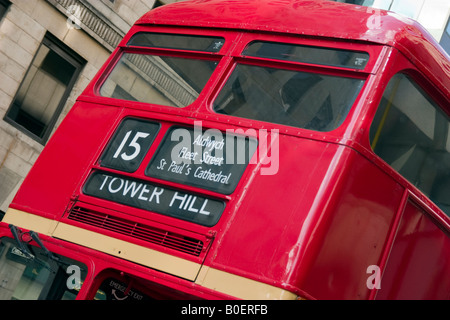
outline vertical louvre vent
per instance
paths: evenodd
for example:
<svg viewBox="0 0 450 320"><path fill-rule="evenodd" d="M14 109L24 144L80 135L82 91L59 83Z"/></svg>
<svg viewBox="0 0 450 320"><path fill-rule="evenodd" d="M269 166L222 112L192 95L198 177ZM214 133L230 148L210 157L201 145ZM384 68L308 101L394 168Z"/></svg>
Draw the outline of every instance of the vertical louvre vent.
<svg viewBox="0 0 450 320"><path fill-rule="evenodd" d="M168 248L181 252L196 256L200 255L204 245L203 241L189 237L184 236L173 232L163 230L125 219L119 218L108 214L85 208L78 206L76 206L69 212L68 219L118 233Z"/></svg>

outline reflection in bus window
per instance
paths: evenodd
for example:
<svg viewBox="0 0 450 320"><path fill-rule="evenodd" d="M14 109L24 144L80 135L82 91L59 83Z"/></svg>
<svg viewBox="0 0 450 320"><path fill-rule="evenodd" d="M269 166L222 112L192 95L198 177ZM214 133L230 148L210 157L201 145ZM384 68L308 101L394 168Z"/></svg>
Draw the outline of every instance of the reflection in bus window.
<svg viewBox="0 0 450 320"><path fill-rule="evenodd" d="M223 37L214 37L190 35L164 34L141 32L133 36L127 44L129 46L153 47L162 48L166 48L184 50L188 50L210 52L219 52L225 41Z"/></svg>
<svg viewBox="0 0 450 320"><path fill-rule="evenodd" d="M243 55L273 59L307 63L355 69L364 69L368 62L369 58L369 54L364 52L360 52L330 48L315 47L302 45L268 42L256 41L252 43L244 50Z"/></svg>
<svg viewBox="0 0 450 320"><path fill-rule="evenodd" d="M214 112L250 119L263 121L320 131L330 131L336 128L342 123L354 102L365 80L334 76L264 67L253 66L240 64L235 69L214 103Z"/></svg>
<svg viewBox="0 0 450 320"><path fill-rule="evenodd" d="M441 208L445 212L450 215L450 151L450 136L449 119L433 101L406 76L402 74L398 74L391 79L385 91L380 105L371 128L371 144L374 151L378 155L418 188Z"/></svg>
<svg viewBox="0 0 450 320"><path fill-rule="evenodd" d="M190 59L170 57L162 57L138 54L125 53L115 67L100 89L100 94L106 97L157 104L175 107L184 107L192 103L199 95L214 70L217 63L215 61Z"/></svg>
<svg viewBox="0 0 450 320"><path fill-rule="evenodd" d="M87 272L86 266L77 261L72 260L65 257L55 255L50 257L40 248L28 245L27 252L23 252L17 242L7 238L2 238L0 241L0 300L74 300L79 292L81 283L83 282Z"/></svg>

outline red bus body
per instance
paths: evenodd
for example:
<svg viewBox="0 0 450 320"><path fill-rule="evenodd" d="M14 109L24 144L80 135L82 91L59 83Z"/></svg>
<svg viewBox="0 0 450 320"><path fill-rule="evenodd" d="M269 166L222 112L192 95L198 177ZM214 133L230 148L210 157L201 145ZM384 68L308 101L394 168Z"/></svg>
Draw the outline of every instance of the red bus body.
<svg viewBox="0 0 450 320"><path fill-rule="evenodd" d="M405 69L436 102L446 115L450 115L450 61L431 37L418 23L380 10L325 1L212 1L184 1L153 10L138 20L73 107L49 142L20 188L0 226L0 237L13 238L9 225L15 225L22 235L29 230L37 232L44 246L53 253L83 262L88 271L76 299L93 299L101 283L109 277L124 281L149 297L183 299L448 299L450 295L450 217L427 196L374 153L370 145L369 131L386 85L395 74ZM311 72L365 81L344 121L337 128L325 132L219 114L211 107L237 63ZM255 159L247 165L234 191L224 193L146 174L145 169L162 145L167 132L174 126L193 127L199 122L204 129L232 130L245 133L261 141L261 132L278 132L269 139L269 155L279 154L276 174L260 174L268 166L263 154L254 153ZM217 66L195 102L183 108L105 97L100 94L100 87L125 51L132 53L158 54L216 62ZM95 170L112 175L101 180L112 189L124 183L140 182L223 202L224 208L219 220L213 225L203 225L86 194L83 186ZM269 41L368 53L370 57L366 66L360 69L291 62L267 58L242 56L242 51L253 41ZM137 171L129 172L104 167L98 162L123 119L149 119L160 127ZM165 48L131 48L127 45L132 37L141 32L222 37L226 40L218 53L203 53ZM161 234L174 240L175 244L153 239ZM191 201L192 210L200 211L200 202ZM380 276L381 283L370 282L372 276ZM138 236L131 229L139 227L142 233ZM34 240L28 244L38 248ZM149 198L150 192L141 197Z"/></svg>

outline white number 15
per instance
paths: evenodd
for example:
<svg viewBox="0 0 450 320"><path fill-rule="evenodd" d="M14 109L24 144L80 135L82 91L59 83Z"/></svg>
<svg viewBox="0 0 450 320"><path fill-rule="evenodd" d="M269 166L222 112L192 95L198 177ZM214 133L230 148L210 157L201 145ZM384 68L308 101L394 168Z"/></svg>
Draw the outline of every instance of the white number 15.
<svg viewBox="0 0 450 320"><path fill-rule="evenodd" d="M126 151L121 154L120 154L123 149L125 146L130 136L132 131L131 130L126 133L126 134L119 147L113 156L113 158L117 158L120 155L123 160L128 161L132 160L138 156L141 150L141 145L136 141L141 138L145 138L150 135L147 133L141 132L137 132L132 140L129 144L128 146L134 148L134 152L130 155L126 154Z"/></svg>

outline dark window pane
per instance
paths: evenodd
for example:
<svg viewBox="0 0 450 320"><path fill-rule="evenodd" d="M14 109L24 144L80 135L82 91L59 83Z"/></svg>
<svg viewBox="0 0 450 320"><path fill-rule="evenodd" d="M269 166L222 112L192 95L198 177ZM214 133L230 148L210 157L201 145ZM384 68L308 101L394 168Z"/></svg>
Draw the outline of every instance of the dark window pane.
<svg viewBox="0 0 450 320"><path fill-rule="evenodd" d="M0 0L0 21L2 17L3 17L11 3L10 1L6 0Z"/></svg>
<svg viewBox="0 0 450 320"><path fill-rule="evenodd" d="M52 259L42 248L31 246L24 242L20 243L8 238L0 238L0 279L2 279L2 284L0 287L0 300L74 300L78 294L87 273L87 268L84 264L72 259L54 254Z"/></svg>
<svg viewBox="0 0 450 320"><path fill-rule="evenodd" d="M67 54L59 47L57 47L50 37L46 37L38 50L28 71L15 97L11 106L6 115L5 120L13 124L18 126L38 141L44 142L48 136L60 112L71 89L75 79L81 67L81 62L76 61Z"/></svg>
<svg viewBox="0 0 450 320"><path fill-rule="evenodd" d="M385 91L370 131L372 148L378 155L438 205L445 212L450 215L450 155L450 132L449 119L435 103L414 83L406 75L400 74L393 77Z"/></svg>
<svg viewBox="0 0 450 320"><path fill-rule="evenodd" d="M40 67L44 71L61 83L67 86L69 83L72 77L75 72L76 68L68 62L62 57L53 51L50 50L44 59Z"/></svg>
<svg viewBox="0 0 450 320"><path fill-rule="evenodd" d="M169 34L147 33L136 33L126 45L133 46L153 47L186 50L190 50L210 52L219 52L225 42L224 38L218 37L197 36Z"/></svg>
<svg viewBox="0 0 450 320"><path fill-rule="evenodd" d="M237 65L235 69L214 103L214 110L219 113L245 118L270 122L319 131L329 131L335 129L342 123L355 100L357 95L362 87L364 80L285 70L245 65Z"/></svg>
<svg viewBox="0 0 450 320"><path fill-rule="evenodd" d="M369 54L364 52L359 52L318 47L279 43L257 41L252 43L244 50L243 55L266 58L314 64L340 67L356 69L364 69L369 59Z"/></svg>

